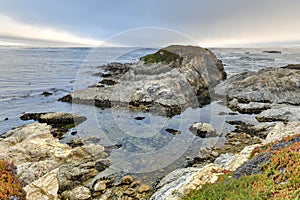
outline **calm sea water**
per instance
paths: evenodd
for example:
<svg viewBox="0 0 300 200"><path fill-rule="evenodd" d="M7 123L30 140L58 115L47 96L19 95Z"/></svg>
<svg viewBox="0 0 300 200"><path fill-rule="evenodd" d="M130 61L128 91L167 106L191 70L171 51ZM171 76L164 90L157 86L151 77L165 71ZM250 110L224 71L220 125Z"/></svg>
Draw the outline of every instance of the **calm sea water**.
<svg viewBox="0 0 300 200"><path fill-rule="evenodd" d="M80 139L88 143L99 143L106 146L121 144L122 148L114 150L111 154L112 166L103 174L114 174L120 172L124 174L131 172L142 174L148 178L147 173L152 173L151 177L159 177L176 168L184 166L187 156L191 157L195 155L200 146L211 146L222 142L222 140L196 138L188 129L190 124L198 121L211 123L219 132L229 131L233 128L224 121L229 120L242 120L257 123L253 115L219 115L220 112L231 112L217 101L202 108L188 109L180 115L171 118L167 118L149 113L133 112L115 109L101 109L85 105L71 105L56 100L75 89L82 89L100 80L100 78L92 75L100 70L97 66L111 62L135 62L142 56L156 51L155 49L143 48L100 48L96 49L88 48L34 48L0 47L0 134L5 132L16 126L33 122L29 121L25 122L18 119L23 113L32 112L75 112L86 116L88 120L73 129L79 133L75 136L66 135L62 142ZM278 67L300 62L300 49L275 49L282 51L282 54L274 54L262 53L265 49L219 49L211 49L226 65L225 69L229 76L246 71L256 71L265 67ZM165 131L166 127L182 131L180 135L173 136ZM54 94L46 97L41 94L46 91ZM146 117L143 121L134 120L138 116ZM158 174L153 176L153 171Z"/></svg>

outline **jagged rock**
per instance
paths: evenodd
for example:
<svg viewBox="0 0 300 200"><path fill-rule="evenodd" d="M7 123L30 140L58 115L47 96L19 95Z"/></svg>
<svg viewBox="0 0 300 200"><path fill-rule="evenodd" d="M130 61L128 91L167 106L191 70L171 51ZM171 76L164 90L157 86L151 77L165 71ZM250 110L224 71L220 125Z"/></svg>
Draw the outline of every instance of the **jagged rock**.
<svg viewBox="0 0 300 200"><path fill-rule="evenodd" d="M247 72L236 75L221 83L215 87L215 93L221 97L227 96L229 100L229 107L242 112L251 113L258 113L264 110L268 111L268 109L275 107L279 104L284 104L278 106L284 107L291 105L300 105L300 71L297 67L290 66L292 67L278 68L267 68L260 70L257 72Z"/></svg>
<svg viewBox="0 0 300 200"><path fill-rule="evenodd" d="M263 144L265 144L278 140L282 139L284 137L292 135L299 133L300 133L300 122L289 122L286 124L282 122L278 122L270 131L266 138L263 142Z"/></svg>
<svg viewBox="0 0 300 200"><path fill-rule="evenodd" d="M252 151L257 147L261 146L261 144L253 144L255 145L246 146L240 153L236 154L232 160L229 164L224 166L227 170L234 171L250 159Z"/></svg>
<svg viewBox="0 0 300 200"><path fill-rule="evenodd" d="M225 167L230 163L231 163L235 156L234 154L230 153L224 153L226 154L222 154L217 158L215 159L214 164L215 164L221 167Z"/></svg>
<svg viewBox="0 0 300 200"><path fill-rule="evenodd" d="M239 103L237 99L235 98L228 103L228 107L234 111L237 111L241 113L248 114L253 114L251 113L257 114L261 112L270 108L271 108L271 104L269 103L256 102L244 103Z"/></svg>
<svg viewBox="0 0 300 200"><path fill-rule="evenodd" d="M36 184L45 185L45 191L47 191L47 182L51 182L49 189L52 196L52 183L59 184L59 189L55 187L55 191L62 191L65 189L72 189L84 181L93 178L98 173L106 168L111 163L106 159L108 156L103 146L96 144L91 144L80 147L72 148L66 144L61 144L58 139L54 138L51 133L51 126L49 125L38 123L34 123L15 128L2 135L0 139L0 159L15 163L17 167L17 173L23 186L27 187L29 192L28 194L31 199L34 197L40 197L34 199L53 199L47 192L43 194L39 194L42 190L39 188L34 189Z"/></svg>
<svg viewBox="0 0 300 200"><path fill-rule="evenodd" d="M78 187L77 187L70 191L65 191L62 195L64 199L75 200L86 200L91 199L92 195L91 197L91 193L89 189L89 188L81 186L80 186Z"/></svg>
<svg viewBox="0 0 300 200"><path fill-rule="evenodd" d="M207 123L203 123L199 122L200 123L195 123L190 126L189 130L196 135L202 138L213 137L221 136L220 135L220 133L217 133L217 132L213 127L212 125Z"/></svg>
<svg viewBox="0 0 300 200"><path fill-rule="evenodd" d="M199 188L206 183L213 183L217 181L218 177L223 174L224 169L216 165L212 164L209 164L201 168L188 168L178 169L172 172L162 179L159 183L157 187L157 191L151 196L150 200L178 200L183 198L183 197Z"/></svg>
<svg viewBox="0 0 300 200"><path fill-rule="evenodd" d="M29 200L38 200L36 199L43 200L57 200L59 199L57 194L59 187L57 179L57 175L58 169L54 169L53 171L49 172L35 181L27 185L24 189L26 192L26 199Z"/></svg>
<svg viewBox="0 0 300 200"><path fill-rule="evenodd" d="M188 107L196 107L210 102L210 93L209 89L227 77L222 64L211 51L199 47L187 46L178 46L174 45L160 50L157 53L145 56L139 62L131 64L126 64L114 63L101 67L108 70L111 75L108 80L104 78L103 81L110 80L117 84L101 87L92 87L85 90L76 91L67 96L60 99L62 101L89 104L105 108L110 107L123 107L153 112L163 115L172 116L180 113Z"/></svg>
<svg viewBox="0 0 300 200"><path fill-rule="evenodd" d="M258 115L256 117L257 120L261 122L265 122L282 121L286 122L291 121L300 121L300 106L294 106L282 104L274 106L270 109L266 110L262 112Z"/></svg>

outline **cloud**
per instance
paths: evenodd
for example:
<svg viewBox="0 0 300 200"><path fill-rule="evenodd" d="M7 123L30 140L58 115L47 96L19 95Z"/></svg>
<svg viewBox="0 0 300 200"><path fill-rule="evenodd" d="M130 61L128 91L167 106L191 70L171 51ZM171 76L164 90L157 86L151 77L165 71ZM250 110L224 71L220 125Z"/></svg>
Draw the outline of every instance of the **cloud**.
<svg viewBox="0 0 300 200"><path fill-rule="evenodd" d="M27 24L19 22L5 15L0 15L0 39L7 38L3 41L1 43L5 45L24 44L31 45L31 43L37 44L38 43L41 45L45 44L49 44L50 41L53 44L59 44L64 45L62 44L89 46L96 46L101 45L102 41L89 38L80 37L65 31L49 27L40 27ZM6 40L10 37L10 41Z"/></svg>

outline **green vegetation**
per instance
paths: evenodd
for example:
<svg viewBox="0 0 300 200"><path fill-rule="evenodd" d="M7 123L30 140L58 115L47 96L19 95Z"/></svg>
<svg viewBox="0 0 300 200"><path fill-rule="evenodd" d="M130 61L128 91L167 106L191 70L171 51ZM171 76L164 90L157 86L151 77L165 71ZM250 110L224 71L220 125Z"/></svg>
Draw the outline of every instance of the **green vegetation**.
<svg viewBox="0 0 300 200"><path fill-rule="evenodd" d="M15 168L13 164L2 160L0 160L0 199L3 200L9 199L11 197L16 197L13 199L26 199L26 194L17 178L14 174L14 168Z"/></svg>
<svg viewBox="0 0 300 200"><path fill-rule="evenodd" d="M183 58L178 55L178 54L162 49L157 52L156 53L147 55L141 58L141 60L145 62L145 64L161 63L166 64L170 64L172 62L177 62L181 63Z"/></svg>
<svg viewBox="0 0 300 200"><path fill-rule="evenodd" d="M243 176L237 179L231 177L232 174L228 174L220 177L216 184L206 184L201 189L186 197L186 200L216 200L220 199L237 200L243 200L278 199L300 199L300 141L293 143L286 147L279 149L273 149L273 146L269 144L259 151L256 149L255 151L259 153L271 152L272 154L270 161L261 165L262 174L256 174L248 176ZM287 141L292 140L292 137L283 139Z"/></svg>

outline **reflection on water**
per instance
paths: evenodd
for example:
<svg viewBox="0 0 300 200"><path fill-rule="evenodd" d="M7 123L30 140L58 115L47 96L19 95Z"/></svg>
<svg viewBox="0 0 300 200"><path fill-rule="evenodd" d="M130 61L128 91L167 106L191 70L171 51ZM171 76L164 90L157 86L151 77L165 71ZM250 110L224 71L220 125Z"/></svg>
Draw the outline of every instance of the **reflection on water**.
<svg viewBox="0 0 300 200"><path fill-rule="evenodd" d="M257 123L253 115L240 114L234 115L220 115L220 113L230 113L231 111L216 101L201 108L194 109L190 108L185 111L181 114L170 118L168 118L150 113L134 112L112 108L103 110L92 106L74 104L73 109L76 113L80 113L89 119L75 128L78 134L77 137L87 142L96 141L103 146L121 145L121 147L112 151L109 159L113 162L109 169L101 173L101 175L109 175L116 174L120 176L127 173L134 173L138 176L146 174L153 173L151 177L147 176L147 180L153 182L159 177L176 168L186 166L186 157L192 157L196 156L200 148L206 146L218 146L224 142L224 135L220 138L207 138L203 139L196 136L189 131L189 126L195 122L204 122L211 123L218 132L226 133L234 128L225 122L227 120L240 120L247 121L253 124ZM177 135L173 135L165 130L169 128L182 132ZM63 141L67 141L74 136L66 135ZM137 115L141 118L136 119Z"/></svg>
<svg viewBox="0 0 300 200"><path fill-rule="evenodd" d="M86 116L88 120L76 127L77 135L67 134L61 142L67 142L71 139L81 139L86 143L98 143L105 146L122 145L119 149L112 150L110 158L112 165L98 176L114 174L120 175L135 172L138 177L145 180L154 181L168 172L177 168L185 166L186 157L192 157L197 154L200 147L222 144L224 138L210 138L202 139L194 136L189 130L189 126L195 122L204 122L211 123L217 131L224 133L231 130L231 126L224 121L229 120L237 120L248 121L255 124L254 115L223 115L231 111L217 102L212 103L202 108L193 109L189 108L180 115L168 118L149 113L136 112L111 108L103 110L92 106L82 105L70 105L56 100L75 89L82 89L99 81L99 77L93 76L94 72L99 72L98 66L112 61L127 62L135 62L138 58L154 51L153 49L141 48L100 48L96 49L86 48L14 48L0 48L0 134L14 127L31 121L23 122L19 118L24 112L73 112ZM278 67L294 63L300 63L300 49L275 49L282 51L282 54L268 54L262 53L264 49L213 49L214 53L226 64L225 69L229 76L245 71L256 71L264 67ZM173 135L165 130L172 129L180 131L180 134ZM46 97L41 94L45 91L52 92L50 96Z"/></svg>

